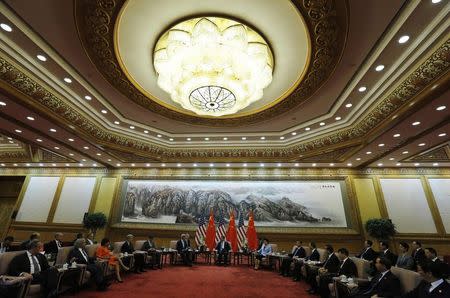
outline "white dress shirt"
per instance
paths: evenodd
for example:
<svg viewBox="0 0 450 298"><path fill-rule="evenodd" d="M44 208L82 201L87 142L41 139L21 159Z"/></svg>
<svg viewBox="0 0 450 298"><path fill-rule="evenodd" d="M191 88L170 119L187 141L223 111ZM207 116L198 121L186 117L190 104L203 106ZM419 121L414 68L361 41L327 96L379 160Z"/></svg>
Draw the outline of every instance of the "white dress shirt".
<svg viewBox="0 0 450 298"><path fill-rule="evenodd" d="M27 255L29 259L30 265L30 274L34 274L36 272L40 272L41 270L40 264L38 259L34 256L28 251L27 250ZM38 268L34 268L33 257L36 262L37 262Z"/></svg>
<svg viewBox="0 0 450 298"><path fill-rule="evenodd" d="M84 250L81 248L79 248L79 250L83 257L86 261L87 263L88 261L88 257Z"/></svg>
<svg viewBox="0 0 450 298"><path fill-rule="evenodd" d="M431 285L429 289L429 293L430 293L441 284L445 281L442 279L438 279L440 280L437 280L431 283Z"/></svg>

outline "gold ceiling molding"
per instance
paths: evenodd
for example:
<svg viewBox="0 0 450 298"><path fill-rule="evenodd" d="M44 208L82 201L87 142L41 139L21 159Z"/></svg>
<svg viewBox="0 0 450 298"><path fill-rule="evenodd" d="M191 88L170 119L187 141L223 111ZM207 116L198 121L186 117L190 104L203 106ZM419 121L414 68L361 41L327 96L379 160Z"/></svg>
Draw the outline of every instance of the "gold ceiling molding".
<svg viewBox="0 0 450 298"><path fill-rule="evenodd" d="M449 162L450 160L450 147L447 143L431 149L430 149L415 155L405 160L405 161L422 162Z"/></svg>
<svg viewBox="0 0 450 298"><path fill-rule="evenodd" d="M157 162L157 160L153 159L151 159L147 156L143 156L133 153L118 150L106 147L104 147L105 152L106 152L117 159L122 162L130 162L134 163L145 162L145 163L152 162Z"/></svg>
<svg viewBox="0 0 450 298"><path fill-rule="evenodd" d="M79 136L102 145L122 151L147 156L151 159L168 162L184 162L191 161L200 162L204 160L210 162L239 160L248 162L255 161L288 161L297 159L301 155L319 153L326 149L341 147L343 143L356 145L363 139L369 139L375 134L374 130L388 124L388 120L411 100L419 94L422 96L421 101L429 100L431 95L422 93L425 89L430 93L428 86L440 78L449 79L448 72L450 65L450 40L447 40L402 83L391 93L381 100L379 104L369 111L353 126L315 139L281 148L272 148L268 147L260 148L189 148L177 149L155 144L110 131L88 118L74 106L54 94L45 86L41 85L3 57L0 57L0 87L13 98L18 101L31 105L36 109L49 116L52 121L63 122L66 126L71 125L77 126L76 132Z"/></svg>
<svg viewBox="0 0 450 298"><path fill-rule="evenodd" d="M302 162L337 162L335 163L346 161L348 154L354 152L356 148L357 149L361 147L357 145L355 146L346 147L342 148L334 149L324 152L322 152L316 155L299 159Z"/></svg>
<svg viewBox="0 0 450 298"><path fill-rule="evenodd" d="M114 28L120 11L126 0L76 0L75 5L75 16L78 33L87 54L102 75L117 89L124 95L140 105L154 112L175 120L199 125L216 126L240 126L265 120L291 110L309 98L327 79L331 75L343 52L348 28L348 21L347 0L343 6L336 5L335 0L311 1L292 0L292 1L304 19L309 31L311 42L311 60L302 81L290 96L273 106L254 114L231 118L205 118L178 112L155 102L142 93L128 78L121 68L114 51Z"/></svg>

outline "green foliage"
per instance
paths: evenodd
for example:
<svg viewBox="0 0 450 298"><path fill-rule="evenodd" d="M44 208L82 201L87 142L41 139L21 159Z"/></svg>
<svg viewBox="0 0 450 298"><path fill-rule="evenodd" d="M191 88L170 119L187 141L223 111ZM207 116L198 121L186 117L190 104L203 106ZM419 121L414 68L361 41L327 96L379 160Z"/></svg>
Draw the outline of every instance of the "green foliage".
<svg viewBox="0 0 450 298"><path fill-rule="evenodd" d="M107 219L105 214L101 212L97 212L99 213L91 213L86 216L83 221L83 224L85 228L90 230L95 236L96 231L105 227L107 223Z"/></svg>
<svg viewBox="0 0 450 298"><path fill-rule="evenodd" d="M372 237L377 239L378 240L388 240L396 234L396 232L395 225L388 219L370 219L365 223L365 228L368 234Z"/></svg>

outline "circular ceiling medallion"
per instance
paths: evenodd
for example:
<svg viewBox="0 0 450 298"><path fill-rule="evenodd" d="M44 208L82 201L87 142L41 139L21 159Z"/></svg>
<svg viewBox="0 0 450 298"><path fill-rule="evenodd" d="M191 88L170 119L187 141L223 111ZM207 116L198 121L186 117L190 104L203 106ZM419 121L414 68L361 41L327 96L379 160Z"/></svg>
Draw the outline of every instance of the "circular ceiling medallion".
<svg viewBox="0 0 450 298"><path fill-rule="evenodd" d="M270 1L252 0L241 1L215 0L204 1L192 0L174 1L123 0L105 1L76 0L75 12L78 32L87 53L98 69L112 85L130 99L153 112L175 120L195 124L214 126L239 126L266 120L293 109L309 98L325 81L333 71L343 51L348 24L346 5L336 5L335 0L327 0L313 4L309 1L289 0ZM273 71L272 81L255 93L261 99L248 102L247 107L239 106L241 93L236 91L228 85L211 81L188 88L184 96L184 104L173 100L171 93L164 90L158 84L160 74L153 60L158 41L172 28L178 24L194 19L204 19L204 15L208 19L214 17L224 19L241 24L246 28L258 33L271 53ZM235 101L233 107L228 103L212 115L199 108L193 109L192 101L200 107L201 103L192 98L194 90L202 87L206 88L217 87L223 88L233 93ZM222 35L224 28L218 27Z"/></svg>
<svg viewBox="0 0 450 298"><path fill-rule="evenodd" d="M172 27L159 38L155 47L153 61L155 69L158 75L157 83L159 87L168 93L173 101L181 105L184 109L192 111L199 115L220 116L233 114L245 108L263 97L263 90L272 82L273 58L270 48L264 38L255 31L242 23L227 18L217 17L201 17L183 21Z"/></svg>

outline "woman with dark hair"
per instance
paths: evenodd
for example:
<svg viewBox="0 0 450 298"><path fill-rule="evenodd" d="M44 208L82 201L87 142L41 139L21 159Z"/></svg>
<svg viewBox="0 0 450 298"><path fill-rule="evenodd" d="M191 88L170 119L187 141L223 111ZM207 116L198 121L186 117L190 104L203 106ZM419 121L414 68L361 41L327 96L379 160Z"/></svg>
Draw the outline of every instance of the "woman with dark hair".
<svg viewBox="0 0 450 298"><path fill-rule="evenodd" d="M97 249L96 254L97 258L108 260L108 264L110 267L114 267L115 272L116 276L116 280L120 283L124 281L121 278L120 273L120 269L121 267L128 272L129 268L125 266L122 262L120 258L117 258L109 248L110 244L110 240L107 238L103 238L101 242L101 244Z"/></svg>

